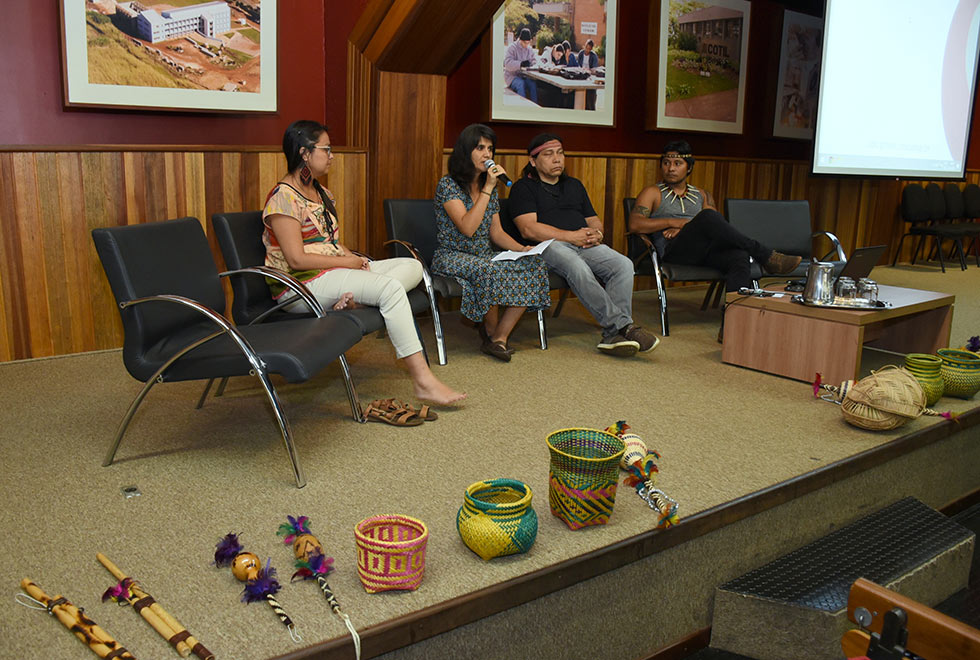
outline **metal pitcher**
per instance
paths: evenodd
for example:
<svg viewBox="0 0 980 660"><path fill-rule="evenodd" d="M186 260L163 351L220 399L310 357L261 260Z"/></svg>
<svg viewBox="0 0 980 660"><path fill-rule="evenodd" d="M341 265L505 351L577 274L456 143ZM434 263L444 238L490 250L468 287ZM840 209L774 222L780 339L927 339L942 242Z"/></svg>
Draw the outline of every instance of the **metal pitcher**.
<svg viewBox="0 0 980 660"><path fill-rule="evenodd" d="M834 281L833 274L834 264L826 262L815 261L810 263L803 295L804 301L812 303L832 303L834 299Z"/></svg>

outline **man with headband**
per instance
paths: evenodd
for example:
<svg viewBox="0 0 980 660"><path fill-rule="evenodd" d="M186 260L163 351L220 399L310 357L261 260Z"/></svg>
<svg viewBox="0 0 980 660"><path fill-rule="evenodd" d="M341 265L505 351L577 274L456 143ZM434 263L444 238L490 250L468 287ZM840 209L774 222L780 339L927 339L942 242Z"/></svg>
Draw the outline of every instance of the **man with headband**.
<svg viewBox="0 0 980 660"><path fill-rule="evenodd" d="M603 243L602 225L581 182L564 173L564 152L560 138L551 134L540 134L533 139L528 147L529 161L520 180L514 183L509 199L509 211L522 236L532 243L555 239L541 255L548 265L563 277L581 302L602 327L602 338L597 347L600 351L619 356L631 356L638 352L652 351L660 342L656 336L632 322L633 265L629 259Z"/></svg>
<svg viewBox="0 0 980 660"><path fill-rule="evenodd" d="M665 145L661 161L662 182L644 188L638 196L628 222L630 232L651 234L660 257L673 263L708 266L722 271L725 275L726 291L736 291L741 287L751 287L750 256L770 273L779 275L792 272L801 262L801 257L782 254L744 235L731 226L716 209L713 198L708 191L696 188L687 182L695 163L690 145L685 141L674 141Z"/></svg>

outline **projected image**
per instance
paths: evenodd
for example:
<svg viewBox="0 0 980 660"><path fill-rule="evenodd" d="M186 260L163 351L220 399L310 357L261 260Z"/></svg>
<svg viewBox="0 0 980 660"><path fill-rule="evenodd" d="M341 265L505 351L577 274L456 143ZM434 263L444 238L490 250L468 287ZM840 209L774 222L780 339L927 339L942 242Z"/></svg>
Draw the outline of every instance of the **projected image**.
<svg viewBox="0 0 980 660"><path fill-rule="evenodd" d="M819 174L883 175L916 178L962 178L965 172L968 134L973 112L977 72L978 30L980 26L980 3L976 0L935 0L926 4L913 0L867 0L857 3L846 0L828 0L814 147L813 172ZM875 30L866 29L873 22Z"/></svg>
<svg viewBox="0 0 980 660"><path fill-rule="evenodd" d="M823 25L822 19L786 10L784 14L776 108L773 131L773 136L812 139L816 112Z"/></svg>
<svg viewBox="0 0 980 660"><path fill-rule="evenodd" d="M660 77L657 127L741 133L744 94L744 73L748 41L749 3L742 0L662 0L660 44Z"/></svg>

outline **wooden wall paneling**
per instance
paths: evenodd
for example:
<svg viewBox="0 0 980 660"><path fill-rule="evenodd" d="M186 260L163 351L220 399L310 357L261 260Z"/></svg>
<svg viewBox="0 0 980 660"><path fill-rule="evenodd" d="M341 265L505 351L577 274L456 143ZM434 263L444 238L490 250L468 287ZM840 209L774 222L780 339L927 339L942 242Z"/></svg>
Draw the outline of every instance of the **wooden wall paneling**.
<svg viewBox="0 0 980 660"><path fill-rule="evenodd" d="M26 309L28 337L28 343L32 354L50 354L53 346L51 336L47 302L49 294L44 270L45 252L44 239L38 202L40 193L38 186L35 153L20 153L14 155L14 174L18 189L15 198L15 216L13 220L19 226L20 251L19 258L23 266L24 286L21 292L20 302Z"/></svg>
<svg viewBox="0 0 980 660"><path fill-rule="evenodd" d="M70 324L66 317L69 312L69 289L76 285L67 264L66 246L63 240L64 216L60 201L55 152L35 154L35 170L39 186L37 198L37 220L40 230L40 251L33 257L38 259L45 285L44 296L32 297L31 304L43 305L49 328L51 345L44 348L49 352L70 352L71 344Z"/></svg>
<svg viewBox="0 0 980 660"><path fill-rule="evenodd" d="M205 186L205 161L203 152L190 152L183 154L184 170L184 177L182 184L186 206L184 213L189 216L210 220L207 209Z"/></svg>
<svg viewBox="0 0 980 660"><path fill-rule="evenodd" d="M445 114L446 80L445 76L395 73L377 71L373 104L378 113L371 119L374 123L369 151L373 155L369 167L369 202L366 226L368 242L366 249L372 254L382 254L385 235L382 201L387 198L432 198L441 172L443 135Z"/></svg>
<svg viewBox="0 0 980 660"><path fill-rule="evenodd" d="M375 74L375 67L363 54L354 43L348 42L347 46L348 62L347 89L347 122L346 131L348 143L365 149L370 144L370 119L372 107L371 103Z"/></svg>
<svg viewBox="0 0 980 660"><path fill-rule="evenodd" d="M64 285L68 294L67 308L62 310L61 322L70 328L71 336L70 347L57 353L74 353L87 351L97 344L93 318L94 310L91 304L91 293L94 289L91 262L97 258L90 233L86 232L84 197L79 189L79 183L82 179L81 160L78 153L56 153L56 163L60 212L57 219L61 226L61 237L64 247Z"/></svg>
<svg viewBox="0 0 980 660"><path fill-rule="evenodd" d="M622 202L624 197L630 196L627 192L632 186L627 158L608 158L606 162L604 188L604 203L606 214L602 219L604 228L604 243L623 254L627 254L627 243L626 236L628 229Z"/></svg>
<svg viewBox="0 0 980 660"><path fill-rule="evenodd" d="M19 232L15 217L15 207L16 185L13 165L14 153L0 153L0 217L3 223L3 230L0 234L0 317L3 327L0 331L0 358L7 361L27 352L26 339L29 333L26 322L26 315L21 312L21 300L24 294L22 267L20 263L19 242Z"/></svg>

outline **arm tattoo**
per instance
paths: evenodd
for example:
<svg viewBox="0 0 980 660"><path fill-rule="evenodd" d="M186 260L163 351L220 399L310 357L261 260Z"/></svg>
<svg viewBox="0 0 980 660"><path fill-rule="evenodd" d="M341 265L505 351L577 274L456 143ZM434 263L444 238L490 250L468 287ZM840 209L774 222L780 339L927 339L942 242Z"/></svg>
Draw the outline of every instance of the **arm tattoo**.
<svg viewBox="0 0 980 660"><path fill-rule="evenodd" d="M638 214L646 218L650 217L651 211L649 208L642 205L635 205L632 212L635 214Z"/></svg>

